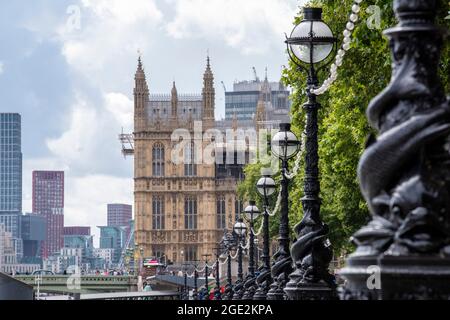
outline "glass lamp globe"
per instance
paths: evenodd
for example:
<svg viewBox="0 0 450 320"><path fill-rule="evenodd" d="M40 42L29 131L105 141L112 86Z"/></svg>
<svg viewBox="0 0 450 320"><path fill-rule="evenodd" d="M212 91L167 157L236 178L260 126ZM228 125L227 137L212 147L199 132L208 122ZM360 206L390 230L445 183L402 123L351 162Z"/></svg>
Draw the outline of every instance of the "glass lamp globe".
<svg viewBox="0 0 450 320"><path fill-rule="evenodd" d="M260 194L265 197L266 197L270 196L275 193L276 189L276 185L274 180L271 176L271 175L267 173L263 173L263 177L261 177L257 183L257 189Z"/></svg>
<svg viewBox="0 0 450 320"><path fill-rule="evenodd" d="M238 219L240 220L234 225L234 231L238 236L242 236L246 233L247 227L245 223L244 223L242 219Z"/></svg>
<svg viewBox="0 0 450 320"><path fill-rule="evenodd" d="M274 137L272 141L272 152L278 157L283 160L287 160L291 158L298 152L299 146L299 142L295 134L290 131L291 125L289 124L280 124L280 130Z"/></svg>
<svg viewBox="0 0 450 320"><path fill-rule="evenodd" d="M296 26L293 30L290 37L287 41L293 54L301 61L310 64L318 63L326 59L332 53L335 40L332 31L328 25L322 21L322 8L303 8L304 18L301 23Z"/></svg>
<svg viewBox="0 0 450 320"><path fill-rule="evenodd" d="M257 206L255 201L250 201L248 206L244 209L245 216L249 221L257 219L258 215L259 217L260 212Z"/></svg>

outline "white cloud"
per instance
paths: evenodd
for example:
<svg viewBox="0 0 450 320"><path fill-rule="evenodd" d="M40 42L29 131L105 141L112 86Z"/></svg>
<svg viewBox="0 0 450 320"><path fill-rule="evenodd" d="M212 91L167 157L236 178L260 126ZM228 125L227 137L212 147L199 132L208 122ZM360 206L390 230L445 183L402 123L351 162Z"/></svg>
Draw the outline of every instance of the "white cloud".
<svg viewBox="0 0 450 320"><path fill-rule="evenodd" d="M0 76L4 71L4 64L1 60L0 63Z"/></svg>
<svg viewBox="0 0 450 320"><path fill-rule="evenodd" d="M134 117L133 108L133 101L123 94L119 93L112 92L105 95L105 106L108 111L113 114L116 119L118 123L122 124L125 132L132 132L133 128L133 121Z"/></svg>
<svg viewBox="0 0 450 320"><path fill-rule="evenodd" d="M168 24L167 29L169 34L176 38L199 38L220 41L225 41L227 45L240 50L245 54L261 54L267 52L271 47L282 39L284 33L292 29L292 18L297 11L297 6L304 1L290 0L226 0L175 0L176 15L173 21Z"/></svg>
<svg viewBox="0 0 450 320"><path fill-rule="evenodd" d="M102 87L116 84L129 73L129 67L136 64L136 60L129 57L137 57L138 49L145 51L150 48L152 41L151 33L156 32L164 16L153 0L135 0L131 3L121 0L81 0L80 9L81 18L79 30L70 28L62 24L59 29L60 39L63 43L62 52L71 68L78 74L93 84Z"/></svg>
<svg viewBox="0 0 450 320"><path fill-rule="evenodd" d="M95 153L95 139L97 131L98 121L97 113L95 109L89 106L85 100L78 98L77 103L73 106L71 115L70 126L67 131L62 134L59 138L47 140L47 145L50 151L67 165L69 169L74 165L79 165L83 162L91 160L90 154Z"/></svg>
<svg viewBox="0 0 450 320"><path fill-rule="evenodd" d="M130 163L125 162L120 152L120 144L118 140L118 135L123 125L122 120L129 125L124 129L131 130L131 123L133 118L127 119L128 113L132 112L132 107L126 96L116 93L106 94L104 99L100 101L99 106L95 103L87 98L78 94L77 100L72 107L72 111L68 118L69 119L66 131L56 138L47 139L47 146L54 157L58 158L71 173L72 176L83 176L95 174L105 174L122 177L131 173L129 166Z"/></svg>

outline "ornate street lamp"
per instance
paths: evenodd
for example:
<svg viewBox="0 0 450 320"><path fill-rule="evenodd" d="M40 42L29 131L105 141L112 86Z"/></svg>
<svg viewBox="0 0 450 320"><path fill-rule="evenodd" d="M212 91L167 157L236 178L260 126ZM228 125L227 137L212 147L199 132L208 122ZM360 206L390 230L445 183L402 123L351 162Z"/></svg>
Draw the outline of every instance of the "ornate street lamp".
<svg viewBox="0 0 450 320"><path fill-rule="evenodd" d="M222 299L225 300L232 300L234 292L233 293L232 274L232 261L231 252L235 246L236 244L236 240L232 233L226 233L223 238L222 240L223 244L227 250L227 285L226 285L224 294Z"/></svg>
<svg viewBox="0 0 450 320"><path fill-rule="evenodd" d="M267 295L267 300L284 300L285 296L284 288L289 279L289 275L292 271L292 261L290 253L289 224L289 197L288 192L289 184L289 180L287 176L288 172L288 160L295 156L299 151L300 143L295 134L290 131L291 125L286 122L280 125L280 131L274 137L271 144L273 154L277 156L281 161L282 165L281 194L280 223L279 227L278 250L273 257L275 262L272 268L272 274L273 282Z"/></svg>
<svg viewBox="0 0 450 320"><path fill-rule="evenodd" d="M263 263L256 281L258 288L254 296L254 300L267 300L267 293L273 281L271 274L270 257L270 253L269 218L269 214L268 210L269 204L269 197L275 193L276 189L276 185L274 180L271 176L270 172L266 169L267 170L263 170L263 176L257 183L257 188L258 192L262 195L264 200L263 221L263 253L262 257Z"/></svg>
<svg viewBox="0 0 450 320"><path fill-rule="evenodd" d="M244 284L244 288L245 292L242 298L244 300L252 300L256 290L255 262L255 249L254 226L254 221L259 217L260 213L255 201L250 201L248 206L245 208L244 213L246 219L249 223L250 227L249 238L249 259L248 274Z"/></svg>
<svg viewBox="0 0 450 320"><path fill-rule="evenodd" d="M286 41L290 58L300 69L307 71L307 91L308 101L304 106L306 113L305 179L304 184L304 195L302 203L304 213L303 220L295 228L298 239L291 248L291 253L296 269L291 275L285 291L290 299L297 300L308 299L333 299L335 290L334 277L329 274L329 264L332 258L332 249L328 237L328 226L322 222L320 215L320 207L321 201L319 197L320 189L318 160L318 110L321 106L316 100L316 95L311 91L319 85L317 72L328 65L333 60L329 59L335 47L336 39L328 25L321 20L322 8L304 8L304 20L295 27L290 37Z"/></svg>
<svg viewBox="0 0 450 320"><path fill-rule="evenodd" d="M238 237L237 247L238 253L238 268L237 281L235 282L233 298L232 300L241 300L244 293L244 285L242 260L243 258L243 248L242 248L246 233L247 227L242 218L235 223L234 230Z"/></svg>

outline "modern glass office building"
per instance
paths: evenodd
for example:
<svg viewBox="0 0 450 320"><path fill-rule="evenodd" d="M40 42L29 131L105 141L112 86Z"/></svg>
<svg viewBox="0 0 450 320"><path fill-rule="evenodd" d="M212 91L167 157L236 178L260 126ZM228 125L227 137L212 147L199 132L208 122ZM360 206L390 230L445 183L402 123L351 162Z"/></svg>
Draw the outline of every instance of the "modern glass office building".
<svg viewBox="0 0 450 320"><path fill-rule="evenodd" d="M0 113L0 214L22 213L22 162L21 139L21 118L20 114L14 113Z"/></svg>
<svg viewBox="0 0 450 320"><path fill-rule="evenodd" d="M100 232L100 249L114 249L113 263L117 263L119 261L122 250L126 243L126 227L104 226L99 226Z"/></svg>
<svg viewBox="0 0 450 320"><path fill-rule="evenodd" d="M23 250L21 235L21 224L20 219L22 212L22 162L21 139L21 118L20 114L14 113L0 113L0 224L4 225L5 231L11 233L14 249L18 260L22 258Z"/></svg>
<svg viewBox="0 0 450 320"><path fill-rule="evenodd" d="M34 214L26 214L21 217L21 231L23 243L23 263L34 263L41 264L42 262L41 252L43 242L46 238L46 221L45 217Z"/></svg>

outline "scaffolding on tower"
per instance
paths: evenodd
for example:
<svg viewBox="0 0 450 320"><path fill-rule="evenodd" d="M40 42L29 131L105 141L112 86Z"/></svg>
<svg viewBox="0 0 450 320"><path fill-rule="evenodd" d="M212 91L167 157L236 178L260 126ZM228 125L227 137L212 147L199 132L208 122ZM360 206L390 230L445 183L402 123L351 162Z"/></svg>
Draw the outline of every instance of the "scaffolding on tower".
<svg viewBox="0 0 450 320"><path fill-rule="evenodd" d="M121 142L122 146L122 153L124 156L125 157L134 155L134 135L132 134L127 134L123 132L123 128L122 127L122 132L119 136L119 141Z"/></svg>

